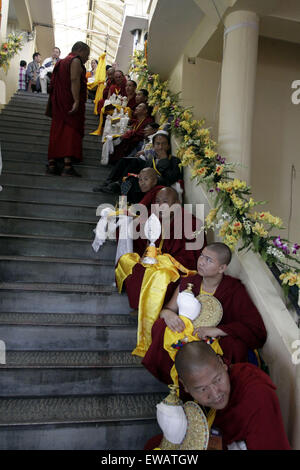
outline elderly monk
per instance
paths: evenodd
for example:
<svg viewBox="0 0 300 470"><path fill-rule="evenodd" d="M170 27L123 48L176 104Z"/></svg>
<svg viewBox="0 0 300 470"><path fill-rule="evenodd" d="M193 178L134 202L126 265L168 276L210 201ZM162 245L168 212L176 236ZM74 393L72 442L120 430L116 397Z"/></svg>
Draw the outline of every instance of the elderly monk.
<svg viewBox="0 0 300 470"><path fill-rule="evenodd" d="M157 264L145 264L142 259L148 244L146 238L139 238L134 241L134 252L121 257L116 269L116 279L120 293L124 282L130 305L134 309L138 309L138 337L137 346L132 353L143 357L151 344L151 329L153 324L157 319L166 297L168 300L173 293L180 276L180 272L186 275L193 273L201 247L195 246L188 250L187 243L196 229L197 218L190 215L190 234L187 234L184 225L187 221L187 217L179 203L177 192L171 188L163 188L156 195L156 203L159 213L160 220L165 222L169 221L169 227L162 223L162 234L155 243L158 249ZM171 207L173 211L169 212Z"/></svg>
<svg viewBox="0 0 300 470"><path fill-rule="evenodd" d="M205 410L210 409L207 415L209 426L220 430L224 449L263 450L290 450L291 448L285 432L279 403L276 393L276 388L269 377L263 371L251 364L241 363L228 366L223 362L220 356L216 355L212 348L204 342L192 342L183 346L176 356L175 365L180 379L187 393L191 395ZM147 443L146 449L153 449L159 444L162 437L161 434Z"/></svg>
<svg viewBox="0 0 300 470"><path fill-rule="evenodd" d="M87 85L85 63L88 59L90 51L89 46L81 41L74 44L70 54L64 59L59 61L56 65L53 71L50 88L51 111L52 119L50 134L48 153L48 159L49 163L47 172L50 174L60 174L56 164L58 159L63 159L64 163L64 168L61 174L63 176L80 176L71 165L72 159L78 162L82 161L82 141L84 134L85 110L85 104L87 96Z"/></svg>
<svg viewBox="0 0 300 470"><path fill-rule="evenodd" d="M213 328L200 328L194 331L200 339L206 339L212 337L217 337L226 359L229 363L248 362L248 351L263 347L266 340L267 333L262 319L258 311L240 280L224 274L224 272L231 260L231 252L227 245L220 243L211 243L204 248L198 260L197 267L197 274L183 279L170 300L165 306L152 329L152 343L143 361L143 365L157 378L167 384L171 383L170 373L173 363L168 354L163 347L163 339L166 326L177 332L183 331L185 326L178 315L177 294L186 289L188 283L193 284L193 292L195 296L202 294L214 295L220 302L223 308L223 316L220 324Z"/></svg>

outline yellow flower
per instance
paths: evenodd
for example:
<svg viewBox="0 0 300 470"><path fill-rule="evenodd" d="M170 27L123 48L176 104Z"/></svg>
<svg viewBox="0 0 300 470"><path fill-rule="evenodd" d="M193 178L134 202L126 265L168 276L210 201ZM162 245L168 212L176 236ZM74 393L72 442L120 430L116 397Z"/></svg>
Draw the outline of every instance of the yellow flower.
<svg viewBox="0 0 300 470"><path fill-rule="evenodd" d="M243 190L247 189L247 185L245 181L242 181L236 178L235 178L233 182L233 188L236 190Z"/></svg>
<svg viewBox="0 0 300 470"><path fill-rule="evenodd" d="M279 277L282 281L283 284L289 284L287 285L292 286L297 285L299 288L300 284L300 274L296 274L296 273L292 271L281 274Z"/></svg>
<svg viewBox="0 0 300 470"><path fill-rule="evenodd" d="M232 233L237 235L242 229L243 227L242 223L238 221L235 221L233 222L231 227Z"/></svg>
<svg viewBox="0 0 300 470"><path fill-rule="evenodd" d="M218 155L217 154L215 151L208 147L206 147L204 151L206 157L212 159L210 158L214 158Z"/></svg>
<svg viewBox="0 0 300 470"><path fill-rule="evenodd" d="M233 190L232 182L219 182L217 185L218 189L222 190L223 191L227 191L225 192L231 193Z"/></svg>
<svg viewBox="0 0 300 470"><path fill-rule="evenodd" d="M213 225L213 221L215 220L217 212L217 209L212 209L207 216L205 220L207 228L211 227Z"/></svg>
<svg viewBox="0 0 300 470"><path fill-rule="evenodd" d="M181 121L180 124L181 127L186 130L188 134L191 134L192 130L192 128L190 124L186 121Z"/></svg>
<svg viewBox="0 0 300 470"><path fill-rule="evenodd" d="M231 196L230 196L233 203L236 208L240 209L244 208L245 204L245 202L234 193L232 193Z"/></svg>
<svg viewBox="0 0 300 470"><path fill-rule="evenodd" d="M203 167L196 170L197 171L197 175L201 177L205 177L208 170L208 168L207 167Z"/></svg>
<svg viewBox="0 0 300 470"><path fill-rule="evenodd" d="M182 115L182 118L185 120L190 120L192 118L192 114L189 110L185 110Z"/></svg>
<svg viewBox="0 0 300 470"><path fill-rule="evenodd" d="M217 165L216 168L215 172L219 175L221 175L223 173L224 167L223 165Z"/></svg>
<svg viewBox="0 0 300 470"><path fill-rule="evenodd" d="M275 217L270 214L270 212L262 212L260 213L259 213L257 218L260 220L265 221L265 222L280 228L283 224L282 220L278 217Z"/></svg>
<svg viewBox="0 0 300 470"><path fill-rule="evenodd" d="M254 226L252 227L252 231L256 234L264 238L268 236L268 233L265 229L263 225L257 222L256 222Z"/></svg>
<svg viewBox="0 0 300 470"><path fill-rule="evenodd" d="M196 137L198 138L205 137L209 137L210 133L208 129L199 129L196 133Z"/></svg>
<svg viewBox="0 0 300 470"><path fill-rule="evenodd" d="M223 238L226 234L229 228L229 222L227 221L225 221L221 228L219 232L219 236Z"/></svg>
<svg viewBox="0 0 300 470"><path fill-rule="evenodd" d="M235 248L238 241L238 239L231 235L227 235L223 240L226 245L232 250L230 251L234 251Z"/></svg>

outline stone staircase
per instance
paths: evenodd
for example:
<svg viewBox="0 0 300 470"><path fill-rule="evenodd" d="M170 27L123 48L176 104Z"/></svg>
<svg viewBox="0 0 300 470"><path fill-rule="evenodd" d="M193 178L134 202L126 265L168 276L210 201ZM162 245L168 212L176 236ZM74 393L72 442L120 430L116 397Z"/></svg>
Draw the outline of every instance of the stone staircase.
<svg viewBox="0 0 300 470"><path fill-rule="evenodd" d="M130 355L136 340L136 321L128 314L130 309L126 295L119 295L114 284L114 270L115 244L108 241L97 254L92 250L93 230L97 221L96 208L101 202L115 203L114 198L100 193L93 193L91 189L107 176L108 169L99 165L100 139L87 133L97 128L97 118L92 114L93 104L87 104L86 133L84 140L84 163L76 168L83 178L66 178L45 175L50 121L44 114L47 96L17 92L0 115L0 138L3 162L3 170L0 180L3 189L0 193L0 338L6 345L6 364L0 367L0 450L42 450L49 449L82 450L122 450L141 449L148 438L159 431L155 418L155 406L167 390L141 366L140 359Z"/></svg>

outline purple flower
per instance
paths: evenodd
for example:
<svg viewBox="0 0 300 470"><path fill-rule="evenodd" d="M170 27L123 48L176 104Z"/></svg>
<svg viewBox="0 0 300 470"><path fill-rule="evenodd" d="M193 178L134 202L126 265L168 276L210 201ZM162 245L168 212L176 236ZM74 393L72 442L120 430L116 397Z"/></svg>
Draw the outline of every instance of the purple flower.
<svg viewBox="0 0 300 470"><path fill-rule="evenodd" d="M224 164L226 161L226 159L221 157L221 155L217 155L216 159L218 159L216 160L222 164Z"/></svg>
<svg viewBox="0 0 300 470"><path fill-rule="evenodd" d="M297 254L298 249L299 251L300 246L300 244L299 246L296 242L293 246L292 254L293 252L293 254Z"/></svg>
<svg viewBox="0 0 300 470"><path fill-rule="evenodd" d="M210 189L209 191L210 193L214 192L214 189Z"/></svg>
<svg viewBox="0 0 300 470"><path fill-rule="evenodd" d="M279 235L277 238L273 240L274 245L279 248L283 248L283 244Z"/></svg>
<svg viewBox="0 0 300 470"><path fill-rule="evenodd" d="M286 254L290 254L290 251L287 245L288 244L282 244L281 249L282 247L282 249Z"/></svg>
<svg viewBox="0 0 300 470"><path fill-rule="evenodd" d="M180 123L180 119L178 117L175 121L175 127L179 127Z"/></svg>

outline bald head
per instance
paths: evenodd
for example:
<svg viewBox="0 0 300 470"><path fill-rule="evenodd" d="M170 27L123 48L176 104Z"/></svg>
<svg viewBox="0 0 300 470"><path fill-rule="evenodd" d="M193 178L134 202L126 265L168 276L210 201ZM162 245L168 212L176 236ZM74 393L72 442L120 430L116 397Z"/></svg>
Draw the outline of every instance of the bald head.
<svg viewBox="0 0 300 470"><path fill-rule="evenodd" d="M180 380L184 386L185 390L201 405L220 410L225 408L229 401L231 387L229 374L227 365L223 363L222 359L214 352L211 346L202 341L197 341L187 344L176 354L175 365Z"/></svg>
<svg viewBox="0 0 300 470"><path fill-rule="evenodd" d="M144 169L140 171L138 178L139 182L139 186L142 192L146 193L151 190L151 189L157 185L158 178L158 174L156 172L153 168L144 168Z"/></svg>
<svg viewBox="0 0 300 470"><path fill-rule="evenodd" d="M169 187L165 187L158 192L156 198L156 203L159 204L167 203L170 206L174 204L179 203L179 199L177 191L173 188Z"/></svg>
<svg viewBox="0 0 300 470"><path fill-rule="evenodd" d="M229 265L230 261L231 261L232 255L230 248L225 244L220 242L216 242L214 243L208 244L206 248L216 254L218 259L221 265L222 264Z"/></svg>
<svg viewBox="0 0 300 470"><path fill-rule="evenodd" d="M210 364L217 366L219 365L219 361L218 357L210 345L202 341L194 341L183 346L179 351L176 356L175 362L175 366L179 377L184 381L188 376L196 370L200 369Z"/></svg>

